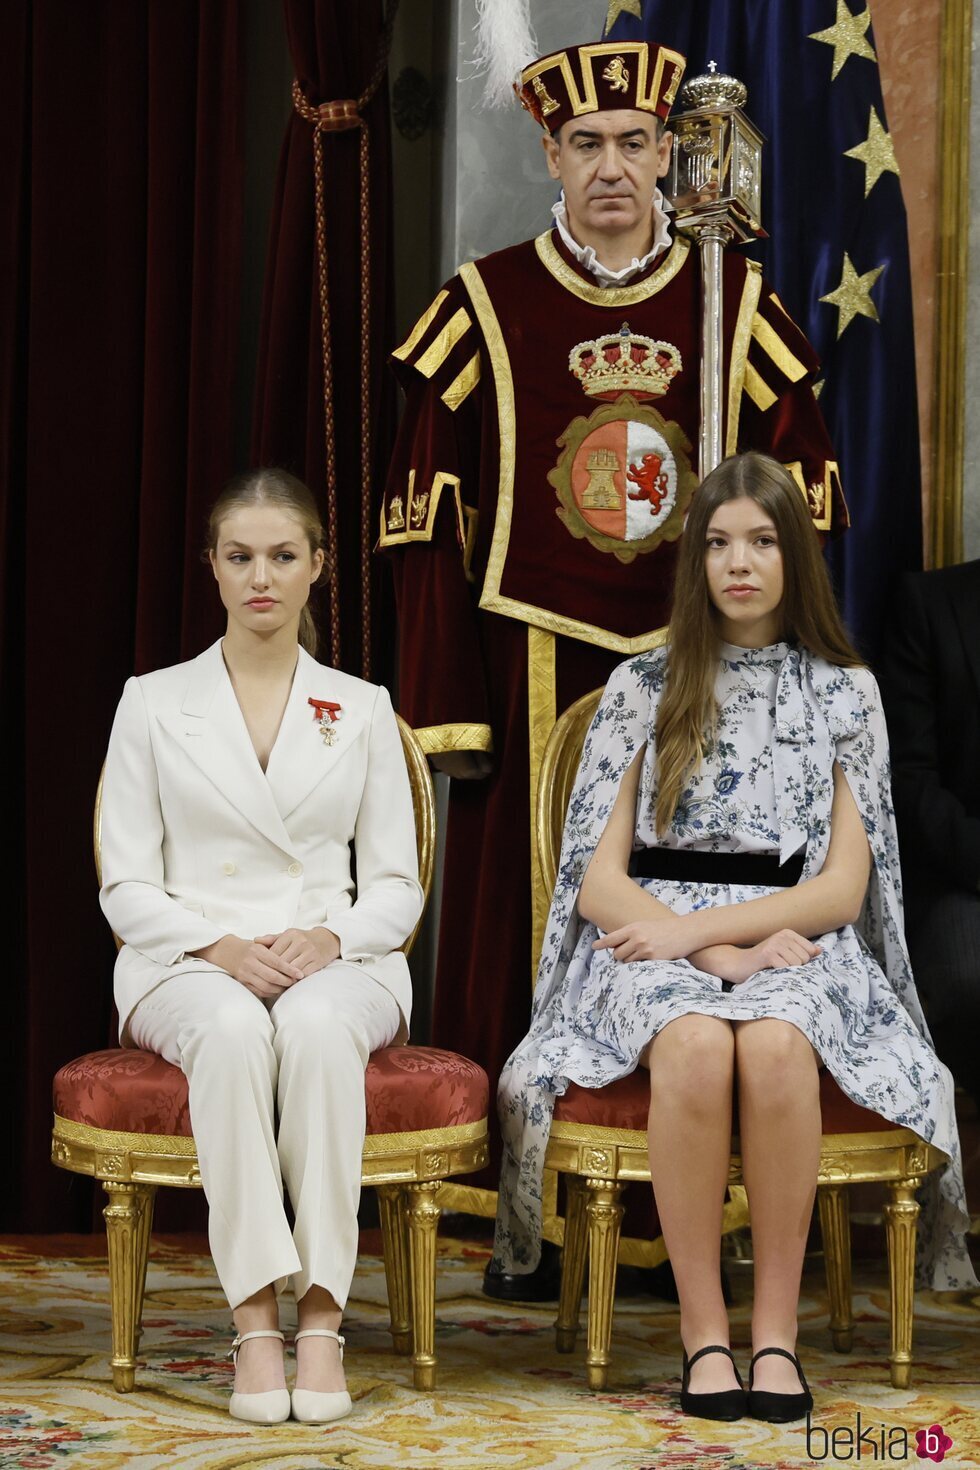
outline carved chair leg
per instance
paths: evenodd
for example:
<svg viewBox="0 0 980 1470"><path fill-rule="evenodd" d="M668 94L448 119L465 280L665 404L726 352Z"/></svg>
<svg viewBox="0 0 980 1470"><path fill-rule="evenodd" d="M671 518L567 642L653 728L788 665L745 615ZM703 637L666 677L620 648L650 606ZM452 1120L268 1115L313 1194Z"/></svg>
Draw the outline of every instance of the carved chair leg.
<svg viewBox="0 0 980 1470"><path fill-rule="evenodd" d="M623 1185L618 1182L590 1178L586 1182L589 1247L588 1346L586 1360L588 1384L592 1390L603 1390L606 1385L609 1363L617 1261L621 1222L624 1211L620 1201Z"/></svg>
<svg viewBox="0 0 980 1470"><path fill-rule="evenodd" d="M558 1314L556 1322L556 1347L558 1352L569 1353L574 1351L577 1337L585 1271L588 1236L585 1181L579 1176L570 1173L566 1178L566 1206L562 1268Z"/></svg>
<svg viewBox="0 0 980 1470"><path fill-rule="evenodd" d="M403 1185L398 1184L378 1185L377 1192L383 1241L383 1254L390 1314L390 1327L395 1353L408 1356L412 1350L412 1320L410 1286L410 1260L407 1218Z"/></svg>
<svg viewBox="0 0 980 1470"><path fill-rule="evenodd" d="M818 1191L818 1203L830 1308L830 1330L835 1351L850 1352L853 1341L853 1327L849 1195L848 1186L835 1184L820 1187Z"/></svg>
<svg viewBox="0 0 980 1470"><path fill-rule="evenodd" d="M101 1181L110 1200L103 1210L107 1233L112 1339L111 1368L114 1388L118 1392L131 1392L135 1386L136 1353L140 1332L155 1187L125 1182Z"/></svg>
<svg viewBox="0 0 980 1470"><path fill-rule="evenodd" d="M435 1387L436 1359L434 1349L435 1327L435 1285L437 1229L441 1211L437 1201L441 1180L408 1184L408 1227L411 1262L411 1309L413 1328L413 1376L416 1389L431 1390Z"/></svg>
<svg viewBox="0 0 980 1470"><path fill-rule="evenodd" d="M914 1271L917 1224L920 1208L914 1194L922 1182L920 1178L905 1178L889 1184L889 1198L884 1208L890 1280L891 1338L890 1366L892 1387L908 1388L911 1374L914 1295Z"/></svg>

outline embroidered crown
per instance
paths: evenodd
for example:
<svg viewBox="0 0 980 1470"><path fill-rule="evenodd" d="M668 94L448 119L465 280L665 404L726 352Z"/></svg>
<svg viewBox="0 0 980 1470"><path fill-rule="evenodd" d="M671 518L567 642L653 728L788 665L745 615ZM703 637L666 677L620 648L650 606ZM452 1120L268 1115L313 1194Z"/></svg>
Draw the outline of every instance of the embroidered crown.
<svg viewBox="0 0 980 1470"><path fill-rule="evenodd" d="M663 396L683 365L680 351L675 345L630 332L629 323L624 322L619 332L577 344L569 354L569 368L589 396L601 399L611 399L627 391L640 400Z"/></svg>

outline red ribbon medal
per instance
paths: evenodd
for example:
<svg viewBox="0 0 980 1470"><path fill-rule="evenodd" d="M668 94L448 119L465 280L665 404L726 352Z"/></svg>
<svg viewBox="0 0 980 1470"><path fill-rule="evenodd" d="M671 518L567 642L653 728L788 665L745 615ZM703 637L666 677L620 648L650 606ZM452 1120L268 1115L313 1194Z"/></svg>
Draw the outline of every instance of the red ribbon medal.
<svg viewBox="0 0 980 1470"><path fill-rule="evenodd" d="M320 700L310 696L307 703L313 707L314 716L325 744L332 745L337 737L333 726L342 713L342 707L340 703L327 700Z"/></svg>

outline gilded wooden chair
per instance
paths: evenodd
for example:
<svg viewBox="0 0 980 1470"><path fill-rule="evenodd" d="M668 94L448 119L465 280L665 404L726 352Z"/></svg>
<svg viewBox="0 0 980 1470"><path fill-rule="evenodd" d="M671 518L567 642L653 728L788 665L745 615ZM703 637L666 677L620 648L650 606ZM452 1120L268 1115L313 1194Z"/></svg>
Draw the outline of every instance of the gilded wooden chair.
<svg viewBox="0 0 980 1470"><path fill-rule="evenodd" d="M565 1176L567 1193L562 1280L555 1342L560 1353L575 1351L586 1261L590 1264L586 1368L590 1388L605 1389L609 1368L616 1265L623 1208L620 1198L626 1182L650 1179L646 1130L650 1086L646 1072L639 1068L630 1077L592 1091L573 1085L557 1100L545 1164ZM830 1333L836 1351L850 1351L853 1333L848 1185L871 1181L886 1184L885 1229L889 1264L891 1337L889 1359L892 1386L909 1387L912 1357L915 1240L919 1207L915 1195L926 1176L944 1162L940 1152L913 1134L852 1103L823 1070L819 1079L823 1130L817 1194L830 1304ZM555 726L543 756L536 815L536 831L542 873L549 888L554 886L565 814L585 737L602 692L597 689L570 706ZM737 1136L730 1164L729 1185L743 1185Z"/></svg>
<svg viewBox="0 0 980 1470"><path fill-rule="evenodd" d="M475 1171L487 1163L488 1078L482 1068L457 1054L427 1047L393 1046L372 1054L366 1072L367 1127L362 1166L362 1184L375 1186L379 1201L391 1331L396 1352L412 1355L415 1388L430 1389L435 1385L435 1273L439 1191L446 1178ZM157 1187L199 1188L201 1181L188 1110L186 1076L156 1054L129 1049L111 1049L86 1055L64 1066L55 1076L52 1160L59 1167L98 1178L109 1198L105 1208L110 1286L113 1385L119 1393L134 1390L154 1198ZM398 719L410 778L418 839L420 878L427 900L431 889L435 852L435 804L427 760L411 728ZM96 866L100 867L101 780L93 825Z"/></svg>

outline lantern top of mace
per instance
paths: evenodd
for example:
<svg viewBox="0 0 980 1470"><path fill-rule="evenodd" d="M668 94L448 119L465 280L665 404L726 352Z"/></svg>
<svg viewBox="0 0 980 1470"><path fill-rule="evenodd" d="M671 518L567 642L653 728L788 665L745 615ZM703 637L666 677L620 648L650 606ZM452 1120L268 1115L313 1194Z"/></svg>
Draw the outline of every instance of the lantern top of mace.
<svg viewBox="0 0 980 1470"><path fill-rule="evenodd" d="M724 108L739 109L745 106L748 91L744 83L732 76L718 71L716 62L710 61L706 73L688 80L681 89L679 100L684 110Z"/></svg>

